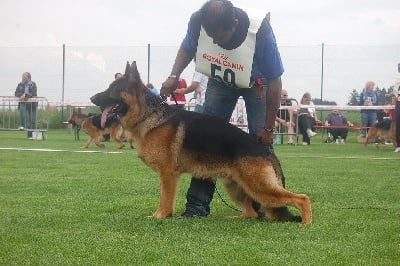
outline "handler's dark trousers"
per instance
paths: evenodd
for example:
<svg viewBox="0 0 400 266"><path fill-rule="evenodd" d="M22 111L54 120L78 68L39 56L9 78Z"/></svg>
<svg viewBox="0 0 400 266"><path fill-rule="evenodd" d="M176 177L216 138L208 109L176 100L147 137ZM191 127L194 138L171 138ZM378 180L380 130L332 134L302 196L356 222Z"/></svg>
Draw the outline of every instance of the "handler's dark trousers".
<svg viewBox="0 0 400 266"><path fill-rule="evenodd" d="M186 197L187 200L186 205L186 210L191 212L199 216L206 216L210 214L210 204L213 198L214 193L215 189L215 182L211 180L192 177L189 189L188 189Z"/></svg>

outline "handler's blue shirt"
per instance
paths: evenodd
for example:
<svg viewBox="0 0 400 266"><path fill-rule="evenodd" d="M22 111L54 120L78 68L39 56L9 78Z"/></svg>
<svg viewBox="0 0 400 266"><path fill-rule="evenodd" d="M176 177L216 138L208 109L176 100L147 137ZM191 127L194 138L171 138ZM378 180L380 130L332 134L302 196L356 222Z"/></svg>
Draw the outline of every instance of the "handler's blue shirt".
<svg viewBox="0 0 400 266"><path fill-rule="evenodd" d="M252 78L254 78L262 76L268 80L272 80L281 76L284 71L281 59L272 29L268 21L264 19L256 35L255 53L253 59ZM188 24L187 32L182 44L183 49L189 53L192 54L196 53L201 26L200 17L200 12L196 11L192 15ZM236 17L239 21L239 25L230 42L221 47L228 50L239 47L245 39L247 34L248 28L250 23L247 14L242 10L236 7Z"/></svg>

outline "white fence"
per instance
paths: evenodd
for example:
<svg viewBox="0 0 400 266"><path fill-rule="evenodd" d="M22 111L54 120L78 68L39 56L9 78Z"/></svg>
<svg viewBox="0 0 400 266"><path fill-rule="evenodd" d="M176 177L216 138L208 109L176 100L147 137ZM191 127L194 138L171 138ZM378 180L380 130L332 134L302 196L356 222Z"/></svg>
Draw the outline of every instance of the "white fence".
<svg viewBox="0 0 400 266"><path fill-rule="evenodd" d="M23 130L40 132L43 131L47 131L49 123L48 102L46 98L42 97L34 97L27 100L28 101L21 102L19 98L11 96L0 96L0 130Z"/></svg>

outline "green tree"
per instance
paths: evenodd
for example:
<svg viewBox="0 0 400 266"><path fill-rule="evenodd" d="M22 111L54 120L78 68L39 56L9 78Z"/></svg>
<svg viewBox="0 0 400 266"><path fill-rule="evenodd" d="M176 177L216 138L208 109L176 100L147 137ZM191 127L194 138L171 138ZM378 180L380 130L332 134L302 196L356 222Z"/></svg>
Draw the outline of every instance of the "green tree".
<svg viewBox="0 0 400 266"><path fill-rule="evenodd" d="M359 104L360 94L356 91L358 90L353 89L350 95L348 104L351 105L355 105L355 106Z"/></svg>
<svg viewBox="0 0 400 266"><path fill-rule="evenodd" d="M316 98L312 99L312 100L315 105L336 105L338 104L334 101L322 100L319 98Z"/></svg>
<svg viewBox="0 0 400 266"><path fill-rule="evenodd" d="M387 99L386 94L388 93L386 89L385 88L379 89L381 88L377 87L376 90L378 97L378 105L385 105L387 103Z"/></svg>
<svg viewBox="0 0 400 266"><path fill-rule="evenodd" d="M385 88L380 89L382 88L377 87L376 90L375 90L378 96L378 105L384 105L391 101L390 100L386 95L391 91L392 91L392 87L391 86L388 90ZM348 105L359 105L360 95L362 91L362 89L359 93L357 90L353 89L351 93L350 93Z"/></svg>

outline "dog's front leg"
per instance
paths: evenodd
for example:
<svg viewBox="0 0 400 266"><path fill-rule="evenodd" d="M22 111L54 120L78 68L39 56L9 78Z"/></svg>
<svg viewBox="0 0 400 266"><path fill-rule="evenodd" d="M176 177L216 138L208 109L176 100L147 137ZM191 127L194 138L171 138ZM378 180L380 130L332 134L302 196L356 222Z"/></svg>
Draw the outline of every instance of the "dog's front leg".
<svg viewBox="0 0 400 266"><path fill-rule="evenodd" d="M80 148L88 148L93 139L90 135L88 139L83 146Z"/></svg>
<svg viewBox="0 0 400 266"><path fill-rule="evenodd" d="M175 210L175 206L176 196L178 188L179 178L179 173L162 173L160 176L160 203L159 207L153 215L154 217L159 218L164 218L169 217L173 215Z"/></svg>

